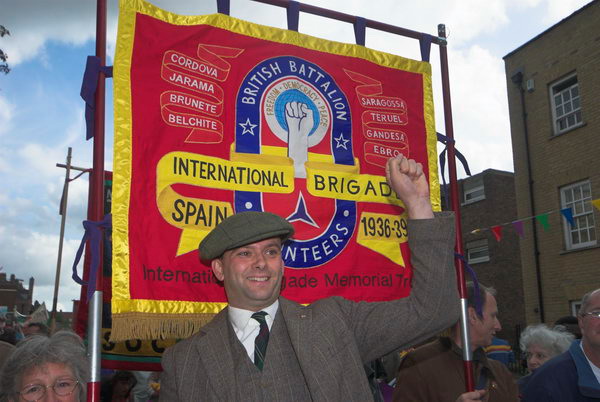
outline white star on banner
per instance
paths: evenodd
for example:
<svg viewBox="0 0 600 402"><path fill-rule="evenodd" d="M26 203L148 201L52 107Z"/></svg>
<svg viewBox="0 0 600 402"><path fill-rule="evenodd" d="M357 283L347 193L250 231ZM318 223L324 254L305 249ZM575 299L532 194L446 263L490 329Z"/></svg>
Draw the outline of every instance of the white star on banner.
<svg viewBox="0 0 600 402"><path fill-rule="evenodd" d="M249 118L248 117L245 123L238 123L243 129L242 135L249 133L254 136L254 132L253 131L256 126L257 128L257 125L251 123Z"/></svg>
<svg viewBox="0 0 600 402"><path fill-rule="evenodd" d="M339 137L337 138L334 137L334 138L337 143L336 148L344 148L346 151L347 149L347 148L346 144L351 141L343 137L343 133L340 133Z"/></svg>

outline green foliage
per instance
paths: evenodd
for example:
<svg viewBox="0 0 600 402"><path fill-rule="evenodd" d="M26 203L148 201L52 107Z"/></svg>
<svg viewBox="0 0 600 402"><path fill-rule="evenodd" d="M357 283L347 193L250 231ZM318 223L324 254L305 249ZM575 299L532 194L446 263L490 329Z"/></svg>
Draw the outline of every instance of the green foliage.
<svg viewBox="0 0 600 402"><path fill-rule="evenodd" d="M8 56L1 48L0 50L0 72L6 74L10 71L10 69L7 62ZM10 34L9 30L4 27L5 26L0 25L0 37L4 37L6 35L10 35Z"/></svg>

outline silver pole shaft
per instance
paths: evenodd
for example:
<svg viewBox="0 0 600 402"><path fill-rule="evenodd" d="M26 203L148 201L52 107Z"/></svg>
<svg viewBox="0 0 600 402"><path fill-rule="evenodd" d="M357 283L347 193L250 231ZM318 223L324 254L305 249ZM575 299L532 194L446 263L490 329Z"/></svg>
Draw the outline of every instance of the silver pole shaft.
<svg viewBox="0 0 600 402"><path fill-rule="evenodd" d="M468 320L468 309L467 300L461 297L461 317L460 321L461 329L461 337L463 356L463 361L472 361L472 352L470 346L470 338Z"/></svg>
<svg viewBox="0 0 600 402"><path fill-rule="evenodd" d="M87 338L88 340L88 353L90 360L90 382L100 382L101 366L101 325L103 293L104 292L96 290L93 295L89 305L88 316Z"/></svg>

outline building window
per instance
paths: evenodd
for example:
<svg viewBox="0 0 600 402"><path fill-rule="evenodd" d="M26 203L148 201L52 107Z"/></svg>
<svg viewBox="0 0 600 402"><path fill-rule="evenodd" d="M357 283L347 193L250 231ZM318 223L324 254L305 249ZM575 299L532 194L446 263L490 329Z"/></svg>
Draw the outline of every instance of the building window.
<svg viewBox="0 0 600 402"><path fill-rule="evenodd" d="M479 263L486 262L490 260L488 244L487 239L483 239L475 241L468 242L466 246L467 252L467 260L469 264L474 264Z"/></svg>
<svg viewBox="0 0 600 402"><path fill-rule="evenodd" d="M564 218L563 221L565 236L565 242L567 250L596 245L593 209L591 202L591 186L588 180L560 188L561 198L561 208L571 208L572 211L574 224L570 225Z"/></svg>
<svg viewBox="0 0 600 402"><path fill-rule="evenodd" d="M555 135L569 130L582 124L580 97L577 76L574 74L551 85L550 90L554 127L554 131Z"/></svg>
<svg viewBox="0 0 600 402"><path fill-rule="evenodd" d="M582 304L580 299L576 301L570 301L569 303L570 305L571 315L576 317L578 314Z"/></svg>
<svg viewBox="0 0 600 402"><path fill-rule="evenodd" d="M483 180L482 176L478 176L466 179L463 183L463 205L473 203L485 199L485 192L484 187Z"/></svg>

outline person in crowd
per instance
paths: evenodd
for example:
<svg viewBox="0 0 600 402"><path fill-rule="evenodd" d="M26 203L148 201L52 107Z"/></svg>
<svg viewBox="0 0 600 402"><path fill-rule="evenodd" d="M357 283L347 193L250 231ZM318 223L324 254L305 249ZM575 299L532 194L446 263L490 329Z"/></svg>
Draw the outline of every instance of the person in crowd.
<svg viewBox="0 0 600 402"><path fill-rule="evenodd" d="M395 301L372 303L354 302L338 297L323 298L306 307L279 296L283 272L282 243L294 233L294 227L280 216L265 212L242 212L228 217L209 233L199 246L201 259L210 262L216 278L223 282L229 305L195 335L167 349L163 356L160 395L161 401L305 401L309 400L366 401L373 399L366 377L363 364L435 334L458 319L459 307L453 263L454 221L452 214L440 213L435 218L429 198L429 187L421 165L400 155L387 161L386 180L405 206L408 217L409 243L414 274L410 296Z"/></svg>
<svg viewBox="0 0 600 402"><path fill-rule="evenodd" d="M10 339L11 337L7 335L6 319L2 313L0 313L0 370L1 370L5 360L6 360L14 348L15 342Z"/></svg>
<svg viewBox="0 0 600 402"><path fill-rule="evenodd" d="M59 400L63 402L86 401L86 382L88 378L88 367L89 363L82 340L74 332L60 331L51 337L36 335L26 338L20 342L6 361L0 374L0 401L14 402Z"/></svg>
<svg viewBox="0 0 600 402"><path fill-rule="evenodd" d="M150 378L153 372L145 371L132 371L132 373L136 379L136 383L131 392L133 398L133 402L147 402L153 397L155 393L154 389L150 386Z"/></svg>
<svg viewBox="0 0 600 402"><path fill-rule="evenodd" d="M548 361L536 370L523 390L523 402L541 402L596 401L600 400L600 288L584 295L578 316L578 320L582 335L581 340L574 340L567 351Z"/></svg>
<svg viewBox="0 0 600 402"><path fill-rule="evenodd" d="M5 327L0 330L0 341L2 341L8 343L12 345L16 345L17 341L17 334L15 330L11 327Z"/></svg>
<svg viewBox="0 0 600 402"><path fill-rule="evenodd" d="M36 335L50 336L50 330L48 326L42 323L38 322L31 322L24 325L22 330L25 337Z"/></svg>
<svg viewBox="0 0 600 402"><path fill-rule="evenodd" d="M460 322L456 322L451 331L450 337L441 337L408 353L400 365L393 397L394 402L422 402L474 401L483 400L491 402L518 401L518 388L510 372L501 362L487 358L483 348L491 344L494 334L501 329L494 289L479 284L477 290L473 282L467 282L467 321L470 337L470 343L473 359L475 391L466 393L466 383L463 367L462 343Z"/></svg>
<svg viewBox="0 0 600 402"><path fill-rule="evenodd" d="M491 344L483 348L487 356L487 357L502 362L505 366L509 367L509 363L510 364L515 362L515 358L514 353L509 343L505 340L494 336Z"/></svg>
<svg viewBox="0 0 600 402"><path fill-rule="evenodd" d="M16 347L12 344L3 340L0 340L0 371L1 371L5 361L10 355L15 348Z"/></svg>
<svg viewBox="0 0 600 402"><path fill-rule="evenodd" d="M574 338L572 334L563 329L565 327L559 327L552 329L543 324L528 326L521 335L520 340L520 348L526 354L527 367L529 374L519 379L518 384L521 393L531 377L532 373L550 359L564 352L568 349Z"/></svg>
<svg viewBox="0 0 600 402"><path fill-rule="evenodd" d="M151 372L150 376L148 380L149 384L153 391L153 393L149 399L149 401L158 401L159 399L160 387L160 382L161 372Z"/></svg>
<svg viewBox="0 0 600 402"><path fill-rule="evenodd" d="M116 371L111 377L103 382L101 390L101 402L133 402L134 400L132 393L133 388L137 385L137 381L133 373L129 371Z"/></svg>
<svg viewBox="0 0 600 402"><path fill-rule="evenodd" d="M582 335L579 326L578 318L574 316L568 315L570 316L564 316L556 320L554 324L555 327L560 325L564 327L568 332L574 335L575 339L581 339Z"/></svg>

